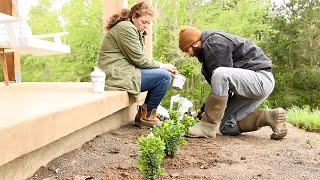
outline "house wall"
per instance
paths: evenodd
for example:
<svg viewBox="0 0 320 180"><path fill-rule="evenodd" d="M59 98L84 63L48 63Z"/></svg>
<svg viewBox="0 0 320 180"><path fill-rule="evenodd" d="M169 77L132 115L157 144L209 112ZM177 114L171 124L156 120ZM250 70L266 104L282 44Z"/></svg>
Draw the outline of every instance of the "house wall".
<svg viewBox="0 0 320 180"><path fill-rule="evenodd" d="M21 82L21 74L20 57L19 53L13 52L15 53L6 53L7 66L9 79L11 81ZM6 14L13 16L18 16L17 5L18 7L17 1L13 0L0 0L0 4L1 4L0 8L0 12Z"/></svg>

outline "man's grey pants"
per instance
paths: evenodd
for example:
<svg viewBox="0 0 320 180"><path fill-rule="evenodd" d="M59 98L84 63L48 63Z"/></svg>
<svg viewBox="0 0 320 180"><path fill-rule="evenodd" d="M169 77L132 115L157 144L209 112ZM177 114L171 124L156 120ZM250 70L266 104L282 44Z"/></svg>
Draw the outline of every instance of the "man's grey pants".
<svg viewBox="0 0 320 180"><path fill-rule="evenodd" d="M237 123L242 119L252 112L263 102L264 102L274 89L275 81L272 73L264 70L256 71L249 70L238 68L222 67L218 67L214 72L211 79L212 93L218 96L228 96L229 91L233 92L233 95L231 99L229 99L225 113L220 125L220 132L225 135L237 135L242 134L238 127Z"/></svg>

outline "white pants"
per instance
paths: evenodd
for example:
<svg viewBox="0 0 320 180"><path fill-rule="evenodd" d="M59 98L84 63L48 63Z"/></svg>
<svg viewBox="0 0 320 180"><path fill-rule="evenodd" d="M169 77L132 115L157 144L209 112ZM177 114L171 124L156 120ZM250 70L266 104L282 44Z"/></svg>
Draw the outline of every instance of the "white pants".
<svg viewBox="0 0 320 180"><path fill-rule="evenodd" d="M242 119L252 112L256 110L259 105L264 102L274 89L275 83L273 75L271 72L260 70L262 71L255 71L238 68L220 67L214 71L211 80L211 87L213 95L222 96L228 96L229 91L233 93L233 95L228 101L227 107L223 118L220 125L220 133L227 135L237 135L241 134L237 124Z"/></svg>

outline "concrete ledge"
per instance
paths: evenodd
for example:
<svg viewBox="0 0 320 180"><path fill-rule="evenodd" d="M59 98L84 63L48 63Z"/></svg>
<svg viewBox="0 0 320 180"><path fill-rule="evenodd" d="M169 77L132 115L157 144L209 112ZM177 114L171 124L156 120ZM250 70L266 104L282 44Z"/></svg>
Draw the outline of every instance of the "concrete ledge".
<svg viewBox="0 0 320 180"><path fill-rule="evenodd" d="M118 128L126 124L133 119L136 112L136 106L143 103L146 93L142 94L136 98L130 97L125 91L109 91L102 93L91 93L91 83L21 83L8 86L0 86L0 98L2 102L0 106L0 179L24 179L30 176L41 166L46 164L55 158L63 154L79 147L87 141L102 133Z"/></svg>

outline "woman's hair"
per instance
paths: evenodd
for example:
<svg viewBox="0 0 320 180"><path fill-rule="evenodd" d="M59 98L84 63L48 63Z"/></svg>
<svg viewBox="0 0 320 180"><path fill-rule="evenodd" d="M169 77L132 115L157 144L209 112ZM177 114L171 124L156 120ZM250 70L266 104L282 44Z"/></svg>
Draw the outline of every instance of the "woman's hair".
<svg viewBox="0 0 320 180"><path fill-rule="evenodd" d="M105 30L109 30L110 29L118 23L122 21L131 20L132 17L134 17L138 18L145 15L149 15L154 16L155 14L155 12L152 6L148 3L144 2L139 2L141 3L138 3L133 6L132 6L131 10L127 9L122 9L120 12L120 13L112 15L108 21L107 22L107 26L106 24Z"/></svg>

